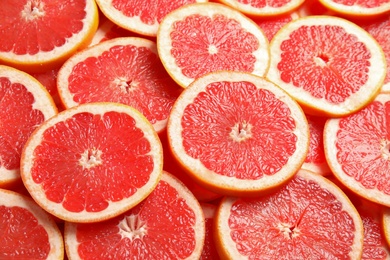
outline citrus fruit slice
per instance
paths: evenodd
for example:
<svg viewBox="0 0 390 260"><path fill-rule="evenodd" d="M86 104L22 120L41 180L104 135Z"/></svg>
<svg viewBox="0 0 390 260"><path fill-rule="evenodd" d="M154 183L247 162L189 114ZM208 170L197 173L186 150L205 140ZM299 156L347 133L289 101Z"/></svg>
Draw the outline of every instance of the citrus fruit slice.
<svg viewBox="0 0 390 260"><path fill-rule="evenodd" d="M98 10L94 0L55 1L41 0L14 0L10 1L4 1L0 10L0 63L8 65L31 72L43 72L60 65L68 58L79 49L87 46L98 26Z"/></svg>
<svg viewBox="0 0 390 260"><path fill-rule="evenodd" d="M299 18L299 17L298 13L294 12L280 16L275 17L259 18L252 18L255 22L262 30L266 36L269 41L271 41L274 35L286 24L291 21Z"/></svg>
<svg viewBox="0 0 390 260"><path fill-rule="evenodd" d="M218 0L221 2L236 9L241 12L248 15L252 16L256 16L267 17L271 16L273 17L281 15L286 14L293 11L303 4L305 0L270 0L272 1L264 0L250 0L252 1L244 0Z"/></svg>
<svg viewBox="0 0 390 260"><path fill-rule="evenodd" d="M323 132L325 123L328 118L322 117L318 117L309 115L305 115L308 122L310 135L310 139L309 150L305 160L301 168L323 175L327 175L332 174L327 163L324 152L323 137Z"/></svg>
<svg viewBox="0 0 390 260"><path fill-rule="evenodd" d="M0 65L0 187L4 187L21 180L19 172L20 166L20 155L27 140L36 127L57 113L57 109L50 95L42 85L38 81L28 74L8 66Z"/></svg>
<svg viewBox="0 0 390 260"><path fill-rule="evenodd" d="M214 237L214 219L217 208L217 206L213 204L207 203L202 203L199 205L201 205L205 220L205 237L203 249L201 256L198 260L218 260L220 259L217 251L215 246Z"/></svg>
<svg viewBox="0 0 390 260"><path fill-rule="evenodd" d="M57 79L57 84L59 95L65 107L70 108L84 103L99 102L115 102L125 104L133 107L140 111L153 125L157 132L163 131L166 127L167 119L172 106L182 89L169 77L159 59L155 43L146 39L135 37L123 37L108 40L79 52L68 59L60 69Z"/></svg>
<svg viewBox="0 0 390 260"><path fill-rule="evenodd" d="M386 77L383 85L380 92L390 92L390 15L387 15L374 20L371 19L362 21L361 19L357 24L360 26L372 35L382 48L388 65L387 68Z"/></svg>
<svg viewBox="0 0 390 260"><path fill-rule="evenodd" d="M367 106L358 112L342 118L333 118L328 120L324 128L324 146L326 159L330 168L337 179L348 188L362 197L379 204L390 207L390 175L388 174L390 166L390 138L389 134L390 124L390 94L380 94Z"/></svg>
<svg viewBox="0 0 390 260"><path fill-rule="evenodd" d="M64 247L63 238L61 233L53 219L30 198L8 190L0 189L0 259L64 259Z"/></svg>
<svg viewBox="0 0 390 260"><path fill-rule="evenodd" d="M386 61L381 46L365 30L353 23L344 19L330 16L308 16L293 21L284 26L274 37L270 44L271 58L270 65L267 77L285 90L296 99L308 114L325 115L338 117L353 113L368 104L378 93L384 81L386 74Z"/></svg>
<svg viewBox="0 0 390 260"><path fill-rule="evenodd" d="M263 78L248 73L225 71L221 71L208 74L197 79L181 93L173 107L169 118L167 130L169 144L174 156L177 160L197 182L211 191L222 194L255 195L272 190L283 184L292 177L301 166L307 154L309 143L308 125L305 116L298 104L281 89Z"/></svg>
<svg viewBox="0 0 390 260"><path fill-rule="evenodd" d="M386 208L383 213L382 223L383 227L384 235L388 245L390 248L390 208Z"/></svg>
<svg viewBox="0 0 390 260"><path fill-rule="evenodd" d="M65 110L40 125L31 136L24 148L21 161L21 173L23 182L33 198L44 209L63 220L78 222L92 222L107 219L120 214L133 207L149 195L157 184L162 172L162 147L157 135L152 126L145 117L132 107L116 103L89 103Z"/></svg>
<svg viewBox="0 0 390 260"><path fill-rule="evenodd" d="M148 36L156 36L160 23L167 14L179 7L198 2L207 2L207 0L176 0L146 1L142 1L142 3L136 0L96 0L97 3L100 9L106 17L119 26L133 32Z"/></svg>
<svg viewBox="0 0 390 260"><path fill-rule="evenodd" d="M99 26L93 37L89 46L92 46L104 41L115 38L124 37L132 37L137 36L136 34L125 29L120 27L111 21L112 20L104 19L105 20L100 19L99 22Z"/></svg>
<svg viewBox="0 0 390 260"><path fill-rule="evenodd" d="M198 259L201 254L205 235L204 217L200 205L188 189L174 177L164 172L159 183L154 190L147 198L134 208L113 219L96 223L65 223L65 245L67 254L70 260L75 259L191 259Z"/></svg>
<svg viewBox="0 0 390 260"><path fill-rule="evenodd" d="M345 194L334 184L322 176L301 169L289 183L273 194L254 198L225 197L222 201L215 216L216 238L216 245L221 258L226 259L360 259L363 246L363 225L358 212Z"/></svg>
<svg viewBox="0 0 390 260"><path fill-rule="evenodd" d="M265 74L269 64L268 40L259 27L250 19L234 9L217 3L198 3L185 6L175 10L168 14L161 22L157 36L157 45L160 58L165 68L174 80L180 85L185 88L195 79L210 72L221 70L228 70L248 72L261 76Z"/></svg>
<svg viewBox="0 0 390 260"><path fill-rule="evenodd" d="M297 13L298 13L300 17L302 17L314 15L334 15L334 12L325 7L319 0L305 0L305 2L297 9Z"/></svg>
<svg viewBox="0 0 390 260"><path fill-rule="evenodd" d="M358 0L319 0L323 5L335 12L346 15L351 16L363 17L368 16L377 16L386 13L390 11L390 2L387 0L376 0L372 1Z"/></svg>

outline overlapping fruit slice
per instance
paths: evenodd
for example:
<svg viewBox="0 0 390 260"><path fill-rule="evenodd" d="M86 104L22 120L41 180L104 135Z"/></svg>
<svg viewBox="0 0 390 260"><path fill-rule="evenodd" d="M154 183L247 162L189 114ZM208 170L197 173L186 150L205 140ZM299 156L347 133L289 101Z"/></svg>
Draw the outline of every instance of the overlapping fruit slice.
<svg viewBox="0 0 390 260"><path fill-rule="evenodd" d="M251 1L245 0L221 0L219 1L238 10L243 13L251 16L272 17L277 16L291 12L296 9L304 3L304 0L249 0Z"/></svg>
<svg viewBox="0 0 390 260"><path fill-rule="evenodd" d="M216 243L218 251L222 259L360 259L363 247L363 228L362 221L356 209L346 195L333 183L321 176L301 169L289 183L276 192L267 196L252 198L227 197L223 199L217 211L216 217Z"/></svg>
<svg viewBox="0 0 390 260"><path fill-rule="evenodd" d="M64 259L64 246L62 234L50 215L41 208L30 198L8 190L0 189L0 259Z"/></svg>
<svg viewBox="0 0 390 260"><path fill-rule="evenodd" d="M11 0L1 2L0 17L0 62L14 67L31 72L44 72L56 66L60 66L63 62L79 49L87 46L98 26L98 10L94 0L55 1L41 0Z"/></svg>
<svg viewBox="0 0 390 260"><path fill-rule="evenodd" d="M277 188L291 178L301 166L307 154L309 143L308 125L304 114L296 102L280 88L263 78L248 73L225 71L221 71L208 74L196 80L182 92L172 109L167 128L169 144L174 156L190 175L195 180L203 186L217 193L228 194L253 195L265 192Z"/></svg>
<svg viewBox="0 0 390 260"><path fill-rule="evenodd" d="M165 130L168 116L172 106L182 88L175 83L166 72L159 59L155 42L146 39L135 37L122 37L105 41L99 44L78 53L67 60L58 73L57 81L58 93L65 107L69 108L81 104L93 102L115 102L125 104L133 107L140 111L153 125L157 133Z"/></svg>
<svg viewBox="0 0 390 260"><path fill-rule="evenodd" d="M385 206L390 207L390 177L389 173L390 165L390 94L379 94L376 99L367 106L354 114L341 118L337 118L329 119L325 125L324 132L324 145L326 158L329 166L337 179L348 188L366 199Z"/></svg>
<svg viewBox="0 0 390 260"><path fill-rule="evenodd" d="M150 195L142 202L134 208L113 219L97 223L76 223L66 222L65 227L65 241L67 254L70 260L75 259L179 259L199 259L202 251L205 234L205 225L202 210L198 202L189 190L179 181L168 173L164 172L159 183Z"/></svg>
<svg viewBox="0 0 390 260"><path fill-rule="evenodd" d="M63 220L78 222L94 222L114 217L135 206L150 194L156 186L162 173L162 147L157 134L150 123L140 112L131 107L116 103L91 103L82 105L63 111L43 123L31 136L23 150L21 162L21 173L23 182L29 192L34 199L42 208Z"/></svg>
<svg viewBox="0 0 390 260"><path fill-rule="evenodd" d="M30 135L36 128L46 120L57 114L57 109L52 98L46 89L35 79L31 76L14 68L0 65L0 187L4 187L15 183L20 180L19 169L22 149Z"/></svg>
<svg viewBox="0 0 390 260"><path fill-rule="evenodd" d="M361 0L318 0L328 8L338 13L351 16L363 17L378 16L385 13L390 11L390 2L387 0L375 0L371 1Z"/></svg>
<svg viewBox="0 0 390 260"><path fill-rule="evenodd" d="M185 88L195 79L210 72L221 70L229 70L246 72L261 76L265 74L269 64L268 40L262 31L252 20L245 16L240 12L234 9L221 4L213 3L199 3L182 7L168 14L161 23L157 36L157 45L160 58L164 66L173 79L180 85Z"/></svg>
<svg viewBox="0 0 390 260"><path fill-rule="evenodd" d="M386 74L386 61L382 49L375 39L359 26L344 19L328 16L309 16L292 21L281 29L274 37L270 45L271 57L270 65L267 77L285 90L296 99L308 114L324 115L337 117L353 113L366 105L376 96L383 84Z"/></svg>

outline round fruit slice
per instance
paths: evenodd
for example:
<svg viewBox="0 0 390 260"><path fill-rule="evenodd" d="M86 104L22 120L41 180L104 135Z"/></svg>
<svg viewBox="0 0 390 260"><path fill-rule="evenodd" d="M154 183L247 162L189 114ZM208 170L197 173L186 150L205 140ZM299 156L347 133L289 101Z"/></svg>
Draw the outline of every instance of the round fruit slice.
<svg viewBox="0 0 390 260"><path fill-rule="evenodd" d="M333 116L337 117L353 113L368 104L377 94L382 86L386 73L386 61L380 45L364 30L355 24L344 19L328 16L307 16L293 21L284 26L274 37L270 44L271 56L270 66L267 77L285 90L299 102L307 114L311 114Z"/></svg>
<svg viewBox="0 0 390 260"><path fill-rule="evenodd" d="M106 17L119 26L133 32L148 36L156 36L160 23L166 15L179 7L198 2L207 2L207 0L161 0L157 1L145 0L141 2L137 0L95 0Z"/></svg>
<svg viewBox="0 0 390 260"><path fill-rule="evenodd" d="M214 192L224 194L254 195L277 188L291 178L301 166L307 154L309 143L308 125L305 116L297 103L282 90L272 83L260 77L248 73L223 71L208 74L198 79L182 92L172 109L167 128L168 140L174 156L193 178L203 186Z"/></svg>
<svg viewBox="0 0 390 260"><path fill-rule="evenodd" d="M0 66L0 188L20 180L19 167L20 169L20 155L27 140L36 127L57 113L57 109L50 95L42 85L35 79L31 76L23 72L7 66Z"/></svg>
<svg viewBox="0 0 390 260"><path fill-rule="evenodd" d="M360 20L357 24L371 34L377 41L382 48L388 65L387 68L386 77L383 85L380 92L390 92L390 14L377 19L373 20L372 19L366 20Z"/></svg>
<svg viewBox="0 0 390 260"><path fill-rule="evenodd" d="M205 235L204 217L200 205L188 189L179 181L168 173L164 172L159 183L151 194L142 202L134 208L113 219L97 223L65 223L65 241L67 256L71 259L160 259L198 259L201 254Z"/></svg>
<svg viewBox="0 0 390 260"><path fill-rule="evenodd" d="M31 72L46 71L61 64L74 53L83 46L87 46L98 26L98 10L95 1L91 0L57 1L39 0L13 0L9 1L3 1L0 11L0 62Z"/></svg>
<svg viewBox="0 0 390 260"><path fill-rule="evenodd" d="M358 212L345 194L334 184L323 177L301 169L290 182L275 193L265 196L250 199L231 197L227 197L223 199L217 211L215 219L216 231L216 243L218 251L222 259L354 259L360 259L363 246L363 225Z"/></svg>
<svg viewBox="0 0 390 260"><path fill-rule="evenodd" d="M341 118L337 118L329 119L325 125L324 130L324 142L325 154L328 164L336 178L349 189L363 197L371 201L390 207L390 177L389 173L390 165L390 94L379 94L376 99L363 109L351 115Z"/></svg>
<svg viewBox="0 0 390 260"><path fill-rule="evenodd" d="M0 189L0 259L64 259L64 253L63 237L60 231L50 215L42 209L30 198L8 190Z"/></svg>
<svg viewBox="0 0 390 260"><path fill-rule="evenodd" d="M387 0L376 0L372 1L358 0L319 0L323 5L332 10L338 13L347 15L360 17L371 16L377 16L385 13L390 11L390 2Z"/></svg>
<svg viewBox="0 0 390 260"><path fill-rule="evenodd" d="M210 72L221 70L229 70L246 72L261 76L265 74L269 64L268 40L259 27L251 20L235 9L216 3L200 3L184 6L168 14L161 23L157 36L157 45L159 54L165 68L175 81L180 85L185 88L195 79Z"/></svg>
<svg viewBox="0 0 390 260"><path fill-rule="evenodd" d="M384 234L386 240L389 247L390 247L390 208L386 208L383 213L383 217L382 222Z"/></svg>
<svg viewBox="0 0 390 260"><path fill-rule="evenodd" d="M118 215L135 206L153 191L158 182L162 172L162 147L157 135L152 126L145 117L132 107L115 103L91 103L63 111L42 124L31 136L23 150L21 162L21 173L23 182L31 195L41 207L61 219L76 222L90 222L104 220Z"/></svg>
<svg viewBox="0 0 390 260"><path fill-rule="evenodd" d="M305 115L308 122L310 135L310 139L309 150L305 160L301 168L302 168L321 175L327 175L332 174L327 163L324 152L323 137L323 131L327 118L323 117L318 117L309 115Z"/></svg>
<svg viewBox="0 0 390 260"><path fill-rule="evenodd" d="M57 84L59 95L65 107L70 108L84 103L99 102L115 102L125 104L133 107L140 111L153 125L157 133L165 130L168 116L174 102L182 90L170 77L166 72L158 57L156 44L152 41L136 37L123 37L106 41L77 53L67 60L61 68L58 75Z"/></svg>
<svg viewBox="0 0 390 260"><path fill-rule="evenodd" d="M252 1L244 0L221 0L219 1L238 10L239 11L252 16L276 16L284 14L291 12L296 9L302 4L303 4L305 0L270 0L272 1L266 0L250 0Z"/></svg>

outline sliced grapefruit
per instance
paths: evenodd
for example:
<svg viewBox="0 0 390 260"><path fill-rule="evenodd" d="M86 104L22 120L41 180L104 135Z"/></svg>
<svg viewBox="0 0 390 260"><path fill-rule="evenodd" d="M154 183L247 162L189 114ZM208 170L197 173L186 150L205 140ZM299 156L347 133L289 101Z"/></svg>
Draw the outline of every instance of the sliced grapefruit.
<svg viewBox="0 0 390 260"><path fill-rule="evenodd" d="M207 0L165 0L153 1L149 0L140 2L136 0L95 0L106 17L119 26L133 32L148 36L156 36L160 23L165 16L172 11L182 6L198 2L207 2Z"/></svg>
<svg viewBox="0 0 390 260"><path fill-rule="evenodd" d="M91 103L78 106L61 112L44 123L33 133L24 148L21 161L21 172L23 183L35 201L45 210L63 220L78 222L92 222L107 219L118 215L135 206L150 194L157 184L162 172L162 147L157 135L152 126L140 112L131 107L115 103Z"/></svg>
<svg viewBox="0 0 390 260"><path fill-rule="evenodd" d="M329 119L325 125L324 130L324 146L326 159L330 168L335 176L341 183L354 192L367 199L376 203L390 207L390 177L389 173L390 165L390 94L379 94L376 99L363 109L351 115L341 118L337 118Z"/></svg>
<svg viewBox="0 0 390 260"><path fill-rule="evenodd" d="M324 152L323 138L323 134L324 126L326 122L327 118L325 117L319 117L308 115L306 115L309 127L310 137L310 141L309 150L304 162L302 168L321 175L327 175L332 174L326 160Z"/></svg>
<svg viewBox="0 0 390 260"><path fill-rule="evenodd" d="M214 240L214 220L217 208L217 206L213 204L209 203L201 203L202 210L204 214L205 222L205 237L203 249L201 256L198 260L219 260L220 258L217 251Z"/></svg>
<svg viewBox="0 0 390 260"><path fill-rule="evenodd" d="M56 1L39 0L14 0L10 1L4 1L0 10L0 63L8 65L31 72L43 72L60 65L68 58L79 49L88 45L98 26L98 10L94 0Z"/></svg>
<svg viewBox="0 0 390 260"><path fill-rule="evenodd" d="M252 1L244 0L218 0L221 2L236 9L241 12L247 15L253 16L266 17L273 17L286 14L293 11L303 4L305 0L250 0Z"/></svg>
<svg viewBox="0 0 390 260"><path fill-rule="evenodd" d="M166 127L167 120L171 107L183 88L175 83L166 72L158 57L156 44L149 40L136 37L123 37L109 40L79 52L66 61L58 73L57 84L59 95L65 107L69 108L81 104L95 102L116 102L131 106L140 111L153 125L157 132L162 132Z"/></svg>
<svg viewBox="0 0 390 260"><path fill-rule="evenodd" d="M390 92L390 14L373 20L372 19L368 20L360 20L356 23L360 26L373 36L382 48L388 65L387 68L386 77L383 85L380 92Z"/></svg>
<svg viewBox="0 0 390 260"><path fill-rule="evenodd" d="M164 172L159 183L151 194L142 202L134 208L113 219L97 223L75 223L65 222L65 239L66 251L69 259L160 259L199 259L203 246L205 234L204 217L200 205L188 189L174 177Z"/></svg>
<svg viewBox="0 0 390 260"><path fill-rule="evenodd" d="M309 143L308 125L305 116L297 103L280 88L263 78L248 73L225 71L221 71L208 74L196 80L184 90L175 103L169 118L167 130L169 143L174 156L177 160L199 184L214 192L222 194L255 195L273 190L288 181L301 166L307 154Z"/></svg>
<svg viewBox="0 0 390 260"><path fill-rule="evenodd" d="M25 144L30 135L38 125L42 124L46 120L57 114L57 109L52 98L46 89L38 81L28 74L14 68L0 65L0 188L13 184L19 180L20 182L20 155Z"/></svg>
<svg viewBox="0 0 390 260"><path fill-rule="evenodd" d="M363 228L362 221L356 209L345 194L334 184L322 176L301 169L290 182L275 193L271 195L248 199L236 197L227 197L223 199L217 211L215 219L216 231L216 246L222 259L355 259L360 259L363 246Z"/></svg>
<svg viewBox="0 0 390 260"><path fill-rule="evenodd" d="M390 12L390 2L387 0L375 0L371 1L363 0L319 0L323 5L332 10L338 13L350 16L361 17L378 16L382 14Z"/></svg>
<svg viewBox="0 0 390 260"><path fill-rule="evenodd" d="M136 34L125 29L120 27L111 21L112 20L104 19L105 20L100 19L99 26L92 39L89 45L90 46L92 46L104 41L115 38L124 37L128 37L137 36Z"/></svg>
<svg viewBox="0 0 390 260"><path fill-rule="evenodd" d="M221 70L228 70L248 72L257 75L262 76L266 73L269 61L268 40L256 23L235 9L216 3L198 3L182 7L168 14L161 22L157 36L157 45L159 54L164 66L173 79L180 85L185 88L195 79L210 72Z"/></svg>
<svg viewBox="0 0 390 260"><path fill-rule="evenodd" d="M64 259L64 246L62 234L50 215L41 208L30 198L8 190L0 189L0 259Z"/></svg>
<svg viewBox="0 0 390 260"><path fill-rule="evenodd" d="M293 21L284 26L274 37L270 44L271 56L270 66L267 77L285 90L298 101L308 114L324 115L337 117L353 113L366 105L376 96L383 84L386 74L386 61L382 49L375 39L360 27L353 23L344 19L330 16L308 16Z"/></svg>

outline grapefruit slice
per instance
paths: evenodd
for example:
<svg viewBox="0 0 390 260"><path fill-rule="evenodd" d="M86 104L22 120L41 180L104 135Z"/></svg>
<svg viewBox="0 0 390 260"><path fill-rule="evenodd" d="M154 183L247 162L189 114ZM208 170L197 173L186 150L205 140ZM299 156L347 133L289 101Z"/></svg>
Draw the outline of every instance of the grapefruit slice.
<svg viewBox="0 0 390 260"><path fill-rule="evenodd" d="M21 173L23 182L32 197L42 208L63 220L78 222L92 222L104 220L118 215L135 206L150 194L157 184L162 172L162 147L157 135L152 126L140 112L131 107L115 103L89 103L65 110L40 125L31 136L24 148L21 161Z"/></svg>
<svg viewBox="0 0 390 260"><path fill-rule="evenodd" d="M104 41L115 38L124 37L134 37L138 36L136 34L118 26L110 20L106 19L100 19L99 22L99 26L93 37L89 46L92 46Z"/></svg>
<svg viewBox="0 0 390 260"><path fill-rule="evenodd" d="M308 122L310 135L310 139L309 150L304 162L301 168L302 168L321 175L327 175L332 174L326 160L324 152L323 137L323 132L324 128L327 118L323 117L318 117L309 115L305 115Z"/></svg>
<svg viewBox="0 0 390 260"><path fill-rule="evenodd" d="M389 173L390 165L390 124L390 94L379 94L376 99L363 109L351 115L341 118L337 118L329 119L325 125L324 130L324 146L326 159L330 168L337 179L348 188L362 197L379 204L390 207L390 177Z"/></svg>
<svg viewBox="0 0 390 260"><path fill-rule="evenodd" d="M259 27L250 19L234 9L221 4L213 3L198 3L182 7L168 14L161 22L157 36L157 45L160 58L165 68L174 80L180 85L185 88L195 79L210 72L221 70L241 71L255 74L261 76L265 75L269 62L268 41L266 37Z"/></svg>
<svg viewBox="0 0 390 260"><path fill-rule="evenodd" d="M307 154L309 143L308 125L305 116L297 103L280 88L263 78L248 73L225 71L221 71L208 74L196 80L182 92L173 107L170 115L167 129L169 145L175 158L200 185L214 192L222 194L255 195L272 190L283 184L291 178L301 166Z"/></svg>
<svg viewBox="0 0 390 260"><path fill-rule="evenodd" d="M162 19L170 12L182 6L198 2L207 2L207 0L167 0L153 1L149 0L140 2L136 0L96 0L97 3L100 9L106 17L119 26L133 32L143 35L155 37Z"/></svg>
<svg viewBox="0 0 390 260"><path fill-rule="evenodd" d="M13 184L20 180L20 155L27 140L36 127L48 119L57 114L57 109L52 98L45 88L38 81L28 74L11 67L0 65L0 187L4 187Z"/></svg>
<svg viewBox="0 0 390 260"><path fill-rule="evenodd" d="M375 39L359 26L344 19L330 16L308 16L293 21L284 26L274 37L270 45L271 54L270 68L266 77L281 87L297 100L307 114L324 115L338 117L353 113L368 104L377 94L382 86L386 73L386 61L382 49Z"/></svg>
<svg viewBox="0 0 390 260"><path fill-rule="evenodd" d="M63 238L61 233L53 219L30 198L8 190L0 189L0 259L64 259L64 247Z"/></svg>
<svg viewBox="0 0 390 260"><path fill-rule="evenodd" d="M386 73L386 77L383 85L381 88L381 92L390 92L390 14L373 20L372 19L368 20L360 20L357 24L370 33L379 44L384 52L387 64L388 64Z"/></svg>
<svg viewBox="0 0 390 260"><path fill-rule="evenodd" d="M0 10L0 63L12 66L19 69L31 72L44 72L62 64L69 57L79 49L87 46L96 31L98 24L98 10L94 0L55 1L39 0L14 0L10 1L4 1Z"/></svg>
<svg viewBox="0 0 390 260"><path fill-rule="evenodd" d="M390 2L387 0L376 0L372 1L360 0L319 0L323 5L335 12L349 16L362 17L378 16L382 14L386 13L390 11Z"/></svg>
<svg viewBox="0 0 390 260"><path fill-rule="evenodd" d="M217 251L214 240L214 220L217 208L217 206L213 204L209 203L201 203L202 210L204 214L205 222L205 237L203 249L201 256L198 260L219 260L220 258Z"/></svg>
<svg viewBox="0 0 390 260"><path fill-rule="evenodd" d="M79 52L66 61L58 73L57 84L59 95L65 107L69 108L81 104L95 102L116 102L131 106L140 111L153 125L156 131L160 133L165 129L169 113L172 106L182 89L169 77L159 59L155 43L146 39L135 37L123 37L109 40Z"/></svg>
<svg viewBox="0 0 390 260"><path fill-rule="evenodd" d="M358 212L345 194L334 184L322 176L301 169L290 182L275 193L267 196L253 198L225 197L222 201L215 216L216 234L216 246L222 259L360 259L363 246L363 225Z"/></svg>
<svg viewBox="0 0 390 260"><path fill-rule="evenodd" d="M253 16L266 17L273 17L286 14L293 11L303 4L306 0L270 0L272 1L266 0L250 0L252 1L244 0L218 0L221 2L236 9L241 12L247 15Z"/></svg>
<svg viewBox="0 0 390 260"><path fill-rule="evenodd" d="M66 251L69 259L160 259L198 259L201 254L205 235L204 217L200 205L188 189L174 177L164 172L159 183L152 193L142 202L134 208L113 219L97 223L65 223L65 241Z"/></svg>

